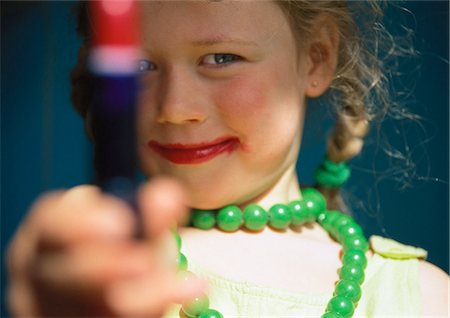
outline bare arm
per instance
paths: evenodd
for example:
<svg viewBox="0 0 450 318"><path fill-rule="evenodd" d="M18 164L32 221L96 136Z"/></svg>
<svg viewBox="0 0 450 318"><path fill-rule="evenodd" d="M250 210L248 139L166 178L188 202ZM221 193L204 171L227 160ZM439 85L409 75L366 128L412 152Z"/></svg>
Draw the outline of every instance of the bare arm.
<svg viewBox="0 0 450 318"><path fill-rule="evenodd" d="M449 283L449 276L442 270L436 266L426 261L420 261L420 285L422 293L423 307L423 317L449 317L449 298L450 294Z"/></svg>

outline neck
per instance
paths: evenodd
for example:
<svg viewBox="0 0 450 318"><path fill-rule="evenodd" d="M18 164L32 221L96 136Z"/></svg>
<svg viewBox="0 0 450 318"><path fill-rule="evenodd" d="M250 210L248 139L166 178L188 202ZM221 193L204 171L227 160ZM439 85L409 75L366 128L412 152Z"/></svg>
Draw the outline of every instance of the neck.
<svg viewBox="0 0 450 318"><path fill-rule="evenodd" d="M292 165L285 171L274 185L264 192L255 198L248 202L243 203L240 207L243 208L247 205L251 203L256 203L260 205L267 210L275 204L279 203L283 203L287 204L291 201L301 198L300 189L296 172L295 165Z"/></svg>

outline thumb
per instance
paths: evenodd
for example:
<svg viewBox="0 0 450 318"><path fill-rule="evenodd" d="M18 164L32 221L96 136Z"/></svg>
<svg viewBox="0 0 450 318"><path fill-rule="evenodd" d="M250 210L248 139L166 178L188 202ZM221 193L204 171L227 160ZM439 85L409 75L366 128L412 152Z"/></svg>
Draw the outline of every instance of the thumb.
<svg viewBox="0 0 450 318"><path fill-rule="evenodd" d="M138 196L138 203L142 217L142 227L145 234L151 237L159 236L176 223L184 223L187 219L189 210L187 204L187 194L180 183L173 179L165 177L158 177L142 186L139 191Z"/></svg>

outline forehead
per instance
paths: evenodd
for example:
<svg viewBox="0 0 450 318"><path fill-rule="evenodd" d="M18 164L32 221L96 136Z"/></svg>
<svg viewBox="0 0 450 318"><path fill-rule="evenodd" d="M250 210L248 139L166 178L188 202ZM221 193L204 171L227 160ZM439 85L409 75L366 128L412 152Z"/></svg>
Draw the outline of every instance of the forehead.
<svg viewBox="0 0 450 318"><path fill-rule="evenodd" d="M283 12L278 5L271 1L141 1L144 36L145 41L174 41L178 40L218 39L232 35L244 38L252 38L259 41L271 40L279 33L290 32L289 24Z"/></svg>

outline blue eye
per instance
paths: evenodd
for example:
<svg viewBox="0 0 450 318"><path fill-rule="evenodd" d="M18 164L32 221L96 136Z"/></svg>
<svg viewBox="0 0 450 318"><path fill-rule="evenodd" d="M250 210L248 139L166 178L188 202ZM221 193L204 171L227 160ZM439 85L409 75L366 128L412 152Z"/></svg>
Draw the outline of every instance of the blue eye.
<svg viewBox="0 0 450 318"><path fill-rule="evenodd" d="M138 72L140 73L144 73L150 71L152 71L156 69L156 65L150 61L148 60L139 60L138 63Z"/></svg>
<svg viewBox="0 0 450 318"><path fill-rule="evenodd" d="M218 53L220 54L210 54L204 57L202 61L202 63L212 65L218 65L229 64L233 62L242 60L242 57L239 56L234 54L222 53Z"/></svg>

